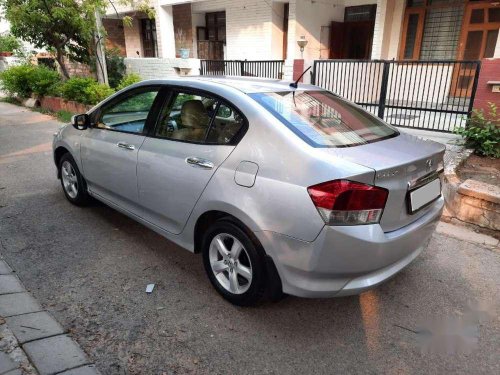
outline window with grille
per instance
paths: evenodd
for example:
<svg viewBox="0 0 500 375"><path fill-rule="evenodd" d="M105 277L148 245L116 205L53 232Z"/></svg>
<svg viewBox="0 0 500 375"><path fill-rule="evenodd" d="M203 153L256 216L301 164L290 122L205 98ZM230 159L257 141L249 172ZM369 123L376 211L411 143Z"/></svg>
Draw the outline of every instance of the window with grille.
<svg viewBox="0 0 500 375"><path fill-rule="evenodd" d="M400 58L406 60L418 59L425 60L454 59L456 58L464 12L465 4L463 0L409 0L407 3L403 28L402 46L400 52Z"/></svg>

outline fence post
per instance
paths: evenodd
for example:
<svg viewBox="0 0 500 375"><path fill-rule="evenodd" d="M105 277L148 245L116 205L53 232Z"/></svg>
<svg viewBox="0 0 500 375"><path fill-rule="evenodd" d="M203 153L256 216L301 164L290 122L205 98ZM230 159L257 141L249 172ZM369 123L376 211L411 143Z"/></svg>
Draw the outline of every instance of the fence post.
<svg viewBox="0 0 500 375"><path fill-rule="evenodd" d="M481 61L477 61L476 64L476 70L475 72L473 84L469 101L469 104L467 116L468 120L470 118L472 114L474 101L477 88L481 65Z"/></svg>
<svg viewBox="0 0 500 375"><path fill-rule="evenodd" d="M317 60L314 60L313 63L313 67L310 73L311 75L310 80L312 85L316 85L316 76L317 64Z"/></svg>
<svg viewBox="0 0 500 375"><path fill-rule="evenodd" d="M383 65L383 70L381 82L381 87L378 110L378 117L382 119L383 121L384 117L385 109L386 102L387 88L389 73L390 63L384 60Z"/></svg>

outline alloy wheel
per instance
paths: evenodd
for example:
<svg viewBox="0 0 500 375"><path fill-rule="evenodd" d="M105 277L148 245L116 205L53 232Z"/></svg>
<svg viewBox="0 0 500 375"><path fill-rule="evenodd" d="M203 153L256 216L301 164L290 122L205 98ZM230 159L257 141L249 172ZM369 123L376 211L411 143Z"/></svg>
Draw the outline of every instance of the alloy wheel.
<svg viewBox="0 0 500 375"><path fill-rule="evenodd" d="M209 251L209 258L212 271L221 286L229 292L235 294L243 294L249 289L252 281L252 267L248 253L240 241L235 237L227 233L219 233L211 240Z"/></svg>
<svg viewBox="0 0 500 375"><path fill-rule="evenodd" d="M78 181L75 170L72 165L69 161L63 161L61 168L61 175L64 189L70 198L75 199L78 193Z"/></svg>

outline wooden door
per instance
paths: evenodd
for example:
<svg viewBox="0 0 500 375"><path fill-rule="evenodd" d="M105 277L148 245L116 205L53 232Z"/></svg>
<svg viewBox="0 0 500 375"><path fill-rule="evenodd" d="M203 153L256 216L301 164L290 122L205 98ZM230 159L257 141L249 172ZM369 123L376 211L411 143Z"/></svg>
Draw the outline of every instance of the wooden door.
<svg viewBox="0 0 500 375"><path fill-rule="evenodd" d="M497 2L468 3L465 11L457 58L460 60L473 61L485 58L493 57L498 37L500 25L500 4ZM471 95L476 69L475 65L464 63L455 69L451 89L450 95L457 97L467 97Z"/></svg>
<svg viewBox="0 0 500 375"><path fill-rule="evenodd" d="M330 59L343 59L344 34L344 23L340 22L332 21L330 31Z"/></svg>
<svg viewBox="0 0 500 375"><path fill-rule="evenodd" d="M141 19L142 42L143 52L143 57L156 57L157 55L156 25L154 19Z"/></svg>
<svg viewBox="0 0 500 375"><path fill-rule="evenodd" d="M345 22L345 42L343 48L343 58L352 59L370 59L374 28L374 23L370 21L360 21L356 22Z"/></svg>

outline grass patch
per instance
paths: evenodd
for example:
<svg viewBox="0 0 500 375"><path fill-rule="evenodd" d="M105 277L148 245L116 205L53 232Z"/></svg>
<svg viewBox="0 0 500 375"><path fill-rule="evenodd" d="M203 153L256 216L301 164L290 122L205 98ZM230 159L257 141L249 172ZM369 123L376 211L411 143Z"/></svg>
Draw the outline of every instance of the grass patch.
<svg viewBox="0 0 500 375"><path fill-rule="evenodd" d="M61 122L67 123L71 123L71 117L75 114L69 111L62 110L55 112L39 107L34 108L24 107L31 110L37 112L55 117ZM17 105L22 105L16 98L10 97L1 97L0 102L2 102Z"/></svg>
<svg viewBox="0 0 500 375"><path fill-rule="evenodd" d="M17 105L21 105L21 103L16 99L12 97L0 97L0 102L2 102Z"/></svg>
<svg viewBox="0 0 500 375"><path fill-rule="evenodd" d="M63 122L68 123L71 121L71 117L75 114L73 113L68 111L62 110L57 112L56 111L55 115L59 121Z"/></svg>
<svg viewBox="0 0 500 375"><path fill-rule="evenodd" d="M37 112L55 117L61 122L67 123L71 122L71 117L75 114L69 111L61 110L57 112L53 112L49 110L39 107L35 108L27 108Z"/></svg>

